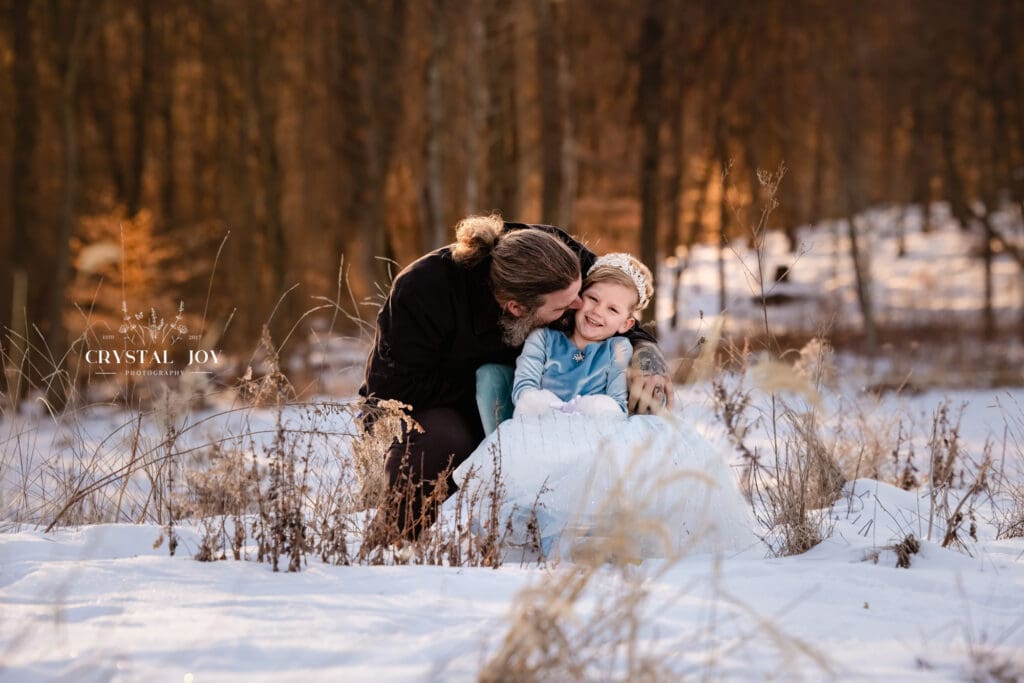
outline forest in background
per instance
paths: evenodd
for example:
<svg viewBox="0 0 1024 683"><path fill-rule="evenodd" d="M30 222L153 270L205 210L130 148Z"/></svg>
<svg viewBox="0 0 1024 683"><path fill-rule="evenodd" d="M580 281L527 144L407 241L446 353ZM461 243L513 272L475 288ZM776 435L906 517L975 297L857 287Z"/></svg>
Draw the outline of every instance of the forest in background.
<svg viewBox="0 0 1024 683"><path fill-rule="evenodd" d="M767 200L757 173L786 167L770 226L787 230L825 218L845 217L856 263L861 211L877 204L946 202L963 228L978 234L978 257L988 263L1000 251L1024 265L1021 235L992 218L995 210L1024 200L1024 3L1013 0L907 0L902 2L593 0L389 0L0 0L0 319L4 357L43 376L92 322L152 309L170 319L183 301L185 320L211 329L219 347L252 350L266 321L277 344L319 297L335 298L344 254L342 301L370 299L387 286L389 271L450 240L459 217L496 210L509 219L557 224L586 239L595 250L628 249L652 264L686 245L749 234ZM347 308L372 321L372 307Z"/></svg>

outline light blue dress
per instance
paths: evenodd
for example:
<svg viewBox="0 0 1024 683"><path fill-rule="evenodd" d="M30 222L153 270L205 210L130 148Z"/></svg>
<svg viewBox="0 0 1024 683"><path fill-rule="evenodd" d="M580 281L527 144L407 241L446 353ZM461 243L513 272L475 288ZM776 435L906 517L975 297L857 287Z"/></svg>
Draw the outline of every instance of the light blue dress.
<svg viewBox="0 0 1024 683"><path fill-rule="evenodd" d="M547 328L540 328L533 331L526 339L523 350L517 360L512 391L513 402L517 402L524 391L535 389L547 389L563 401L569 401L577 396L605 394L612 397L626 413L628 389L626 374L633 352L631 342L626 337L614 337L588 345L580 351L564 333Z"/></svg>

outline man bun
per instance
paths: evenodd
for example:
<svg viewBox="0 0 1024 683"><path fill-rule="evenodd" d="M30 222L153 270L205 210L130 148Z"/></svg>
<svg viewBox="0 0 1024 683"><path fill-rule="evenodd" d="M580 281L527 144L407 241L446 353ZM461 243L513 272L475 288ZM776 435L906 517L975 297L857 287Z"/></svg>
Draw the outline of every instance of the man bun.
<svg viewBox="0 0 1024 683"><path fill-rule="evenodd" d="M456 262L471 267L478 263L491 253L498 242L505 228L504 220L497 212L486 216L470 216L463 219L456 225L456 243L452 253Z"/></svg>

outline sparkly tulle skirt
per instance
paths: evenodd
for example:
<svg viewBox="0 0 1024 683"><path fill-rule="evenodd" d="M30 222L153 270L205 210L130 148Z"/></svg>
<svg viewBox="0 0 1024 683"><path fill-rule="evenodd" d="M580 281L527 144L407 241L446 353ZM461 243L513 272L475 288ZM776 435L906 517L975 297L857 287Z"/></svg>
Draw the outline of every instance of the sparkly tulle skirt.
<svg viewBox="0 0 1024 683"><path fill-rule="evenodd" d="M510 546L540 544L546 553L563 549L579 537L616 535L629 537L641 558L674 557L689 553L738 551L755 543L749 507L738 491L725 454L673 416L589 416L554 412L541 415L519 416L502 423L453 474L463 493L461 501L475 501L479 508L472 516L479 524L500 524Z"/></svg>

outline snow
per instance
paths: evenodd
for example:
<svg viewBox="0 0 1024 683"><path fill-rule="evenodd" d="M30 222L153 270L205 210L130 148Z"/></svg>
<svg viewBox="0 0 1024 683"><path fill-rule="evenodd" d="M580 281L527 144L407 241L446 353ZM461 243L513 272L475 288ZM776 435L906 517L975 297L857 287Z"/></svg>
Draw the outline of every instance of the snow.
<svg viewBox="0 0 1024 683"><path fill-rule="evenodd" d="M248 680L259 679L306 680L402 680L442 665L476 639L480 625L498 621L523 574L517 571L454 570L420 567L413 571L384 568L314 566L297 575L270 574L265 566L249 562L201 564L184 557L171 558L151 547L158 528L103 525L80 532L59 532L48 541L36 532L8 535L3 542L3 642L18 646L5 650L4 675L10 680L185 680Z"/></svg>
<svg viewBox="0 0 1024 683"><path fill-rule="evenodd" d="M4 535L1 540L3 620L0 624L5 680L271 680L469 680L502 633L509 605L520 588L544 580L547 570L504 567L500 570L432 567L336 567L313 564L299 575L273 574L265 566L249 562L200 563L151 548L160 530L151 526L103 525L46 536L36 531ZM811 659L791 652L796 638L816 650L839 679L958 680L967 662L969 644L1001 638L1005 655L1021 654L1020 607L1024 602L1024 543L1016 542L983 543L974 558L925 542L911 570L895 569L885 556L876 564L863 558L870 541L845 522L832 538L803 556L770 560L751 550L715 565L706 555L688 558L652 582L644 623L650 646L694 648L685 639L698 632L721 643L751 639L733 656L724 658L719 673L723 678L759 679L770 675L818 677L823 673ZM759 620L767 621L789 641L781 651L767 643ZM718 610L714 634L707 634L709 613ZM919 669L919 658L933 668Z"/></svg>
<svg viewBox="0 0 1024 683"><path fill-rule="evenodd" d="M948 330L952 338L958 330L980 330L984 279L983 261L976 256L980 247L978 234L959 229L944 205L936 204L929 232L923 230L923 216L918 207L896 207L872 210L859 223L861 243L876 319L883 323L910 329L928 327ZM789 253L782 233L767 231L760 260L766 297L784 296L788 300L768 307L769 322L773 335L827 329L836 333L862 329L846 221L832 221L796 229L796 251ZM730 333L761 333L764 325L760 301L759 255L748 238L729 244L723 252L725 276L725 312L719 315L718 246L697 245L668 262L680 269L679 330L671 333L662 323L660 338L684 351L722 320ZM998 325L1005 330L1019 325L1024 286L1020 268L1009 253L996 253L993 260L993 311ZM982 354L1002 353L1014 370L1013 384L1024 382L1024 352L1018 342L996 351L983 346ZM672 317L669 268L664 267L659 277L658 320ZM1000 215L1000 222L1016 221L1003 231L1018 236L1024 233L1019 216ZM788 269L788 280L775 283L776 269ZM904 240L905 256L899 256L900 234Z"/></svg>
<svg viewBox="0 0 1024 683"><path fill-rule="evenodd" d="M174 426L180 448L195 447L193 466L206 462L200 449L215 440L261 459L275 437L277 417L271 409L234 409L230 403L197 408L170 402L136 429L133 417L111 408L90 407L62 424L37 414L0 420L0 681L346 681L473 680L501 646L522 601L578 576L588 577L575 603L551 605L571 633L583 631L605 607L630 590L638 590L636 651L685 676L724 680L996 680L1001 665L1008 681L1024 677L1024 538L996 539L998 519L1012 507L1005 490L977 497L975 539L962 530L962 547L941 547L945 521L931 516L929 440L937 410L945 404L962 446L964 478L950 492L954 505L965 492L987 446L996 472L1010 485L1024 486L1024 376L1013 386L992 387L986 380L954 388L920 380L924 369L842 355L835 358L834 378L816 393L779 389L777 401L804 415L814 412L827 447L870 450L878 444L877 473L868 472L867 454L836 502L819 513L828 538L804 554L771 558L764 543L756 541L716 554L693 548L680 559L646 559L637 565L590 567L567 560L541 566L510 561L498 569L436 566L331 566L312 557L300 573L277 573L255 561L196 562L201 530L179 525L177 553L169 556L165 529L142 513L150 482L142 471L130 480L118 521L145 518L142 524L109 523L60 527L48 534L24 519L51 520L56 487L70 475L88 474L92 462L107 472L130 460L135 437L139 453L158 454L168 426ZM872 270L881 316L902 321L976 323L982 289L979 264L966 256L971 238L945 225L939 213L937 233L921 234L919 214L906 213L906 258L895 257L896 209L869 215ZM807 329L834 313L855 326L852 274L835 226L801 231L803 248L787 290L795 302L771 309L773 330ZM703 442L740 481L743 462L713 406L711 384L702 382L677 389L674 419L689 430L680 448ZM318 432L308 457L325 482L336 476L350 452L351 414L341 407L322 409L306 406L287 407L280 418L293 429ZM706 330L717 306L717 250L700 247L687 254L683 296L686 324L673 341L664 330L663 343L685 349ZM756 371L727 378L752 397L745 444L763 454L771 453L770 404ZM729 326L756 328L759 314L740 258L753 262L742 244L729 259ZM996 310L1002 323L1012 322L1020 302L1020 275L1002 255L996 262ZM333 359L357 357L348 345L326 341L307 365L331 374ZM923 390L874 394L863 390L883 376L910 374ZM917 468L918 487L907 492L888 483L907 459ZM623 664L609 652L597 652L595 679L611 679ZM769 272L790 262L779 235L769 234ZM897 549L911 534L920 543L907 568L897 568ZM625 427L604 425L587 433L617 432ZM1012 365L1020 348L1003 350Z"/></svg>

